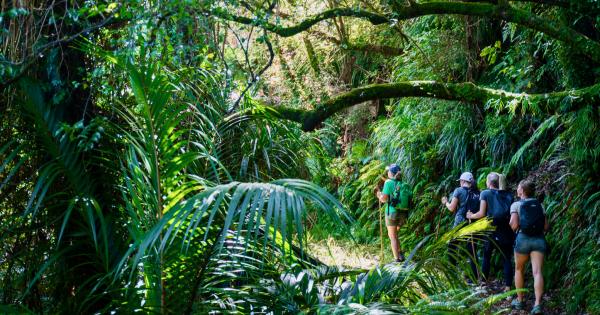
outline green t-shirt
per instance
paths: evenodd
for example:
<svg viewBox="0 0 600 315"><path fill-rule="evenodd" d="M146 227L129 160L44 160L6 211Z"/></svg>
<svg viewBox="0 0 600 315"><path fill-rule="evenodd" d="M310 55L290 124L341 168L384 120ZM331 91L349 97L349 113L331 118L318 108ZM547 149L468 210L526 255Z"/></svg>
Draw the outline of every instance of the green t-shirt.
<svg viewBox="0 0 600 315"><path fill-rule="evenodd" d="M385 207L384 208L386 212L386 214L389 213L394 213L401 208L397 204L398 209L389 205L389 209L387 204L391 201L393 193L396 188L396 186L399 190L402 184L400 181L392 179L387 179L384 184L383 188L382 193L388 195L388 202L385 203Z"/></svg>

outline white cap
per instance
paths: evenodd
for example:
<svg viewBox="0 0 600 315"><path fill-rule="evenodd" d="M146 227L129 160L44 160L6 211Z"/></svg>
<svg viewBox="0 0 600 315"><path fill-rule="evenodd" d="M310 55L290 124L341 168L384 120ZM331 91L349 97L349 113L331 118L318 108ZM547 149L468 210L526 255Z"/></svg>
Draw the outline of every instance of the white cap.
<svg viewBox="0 0 600 315"><path fill-rule="evenodd" d="M467 172L463 172L465 173L462 173L459 179L459 180L463 180L472 183L474 182L474 178L472 174L473 173Z"/></svg>

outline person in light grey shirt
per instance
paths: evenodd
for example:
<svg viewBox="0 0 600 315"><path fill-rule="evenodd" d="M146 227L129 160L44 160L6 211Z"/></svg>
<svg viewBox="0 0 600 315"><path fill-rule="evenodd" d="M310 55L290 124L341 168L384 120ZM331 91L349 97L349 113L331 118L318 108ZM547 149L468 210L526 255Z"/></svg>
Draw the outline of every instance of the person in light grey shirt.
<svg viewBox="0 0 600 315"><path fill-rule="evenodd" d="M534 280L535 304L530 314L542 314L542 307L541 305L544 287L543 269L544 257L547 250L547 245L545 239L544 234L549 228L548 220L542 207L538 200L534 198L535 194L535 186L530 180L524 180L519 183L517 190L517 194L522 200L511 205L511 214L510 225L513 230L518 232L515 243L514 251L515 259L515 285L516 289L522 289L524 286L524 277L525 265L530 258ZM521 310L524 306L524 294L520 290L511 305L514 309Z"/></svg>

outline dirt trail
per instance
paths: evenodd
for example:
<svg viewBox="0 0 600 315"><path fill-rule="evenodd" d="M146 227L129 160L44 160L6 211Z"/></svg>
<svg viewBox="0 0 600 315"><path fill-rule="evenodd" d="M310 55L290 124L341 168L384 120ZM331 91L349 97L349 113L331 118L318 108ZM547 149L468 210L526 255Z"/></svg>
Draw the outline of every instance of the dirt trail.
<svg viewBox="0 0 600 315"><path fill-rule="evenodd" d="M379 248L373 248L375 246L351 244L348 242L336 240L330 237L329 239L316 242L309 242L309 252L322 262L328 265L349 268L356 268L371 269L380 263L380 259Z"/></svg>
<svg viewBox="0 0 600 315"><path fill-rule="evenodd" d="M380 263L380 250L379 246L373 245L362 245L352 244L346 241L341 241L331 238L316 242L309 242L309 252L322 262L332 266L351 268L371 269ZM494 311L499 311L503 314L524 315L528 315L533 305L534 300L532 284L528 282L528 287L531 292L526 293L526 308L522 311L510 310L511 298L503 299L494 306ZM555 292L549 292L544 295L544 315L550 315L567 314L562 305L556 301L555 297L558 296ZM502 293L503 288L503 284L496 280L483 287L485 292L482 297L488 296L494 294ZM385 246L384 257L384 262L389 263L393 259Z"/></svg>
<svg viewBox="0 0 600 315"><path fill-rule="evenodd" d="M556 299L559 293L551 291L544 294L542 303L544 312L545 315L549 315L568 314L564 309L564 305L560 304ZM525 307L523 311L512 310L507 314L520 315L529 315L535 301L532 284L530 282L528 288L531 290L525 294ZM500 281L494 280L488 284L485 288L488 294L486 295L501 293L503 289L503 285ZM510 309L512 298L501 300L494 308L495 310Z"/></svg>

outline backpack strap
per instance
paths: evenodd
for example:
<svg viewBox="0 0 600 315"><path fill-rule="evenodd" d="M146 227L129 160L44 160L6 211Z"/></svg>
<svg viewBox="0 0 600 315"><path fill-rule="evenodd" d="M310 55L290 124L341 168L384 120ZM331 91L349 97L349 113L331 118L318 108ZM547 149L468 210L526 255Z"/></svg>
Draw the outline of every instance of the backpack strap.
<svg viewBox="0 0 600 315"><path fill-rule="evenodd" d="M466 207L468 200L469 202L469 192L470 194L472 192L472 188L467 188L462 186L459 188L462 188L465 192L466 194L465 205Z"/></svg>
<svg viewBox="0 0 600 315"><path fill-rule="evenodd" d="M389 215L389 205L391 201L389 196L388 198L388 202L386 204L386 213L384 214Z"/></svg>
<svg viewBox="0 0 600 315"><path fill-rule="evenodd" d="M461 209L460 200L459 199L459 204L457 210L456 209L456 214L460 214L459 213L463 207L465 209L464 214L466 215L466 210L468 206L470 189L465 187L461 186L459 187L465 191L465 199ZM466 221L466 216L465 218Z"/></svg>
<svg viewBox="0 0 600 315"><path fill-rule="evenodd" d="M395 179L391 179L394 185L393 190L392 188L392 192L389 196L388 194L388 200L386 204L386 215L389 215L389 209L391 201L391 200L396 189L397 180L394 178Z"/></svg>

